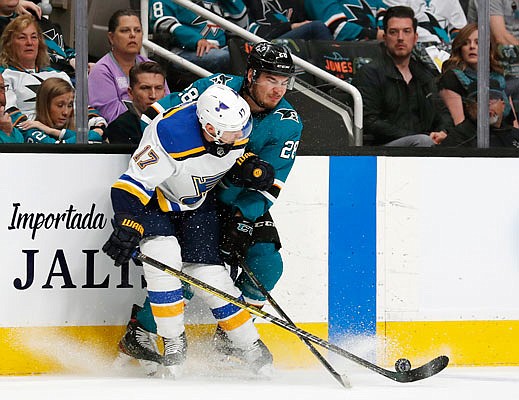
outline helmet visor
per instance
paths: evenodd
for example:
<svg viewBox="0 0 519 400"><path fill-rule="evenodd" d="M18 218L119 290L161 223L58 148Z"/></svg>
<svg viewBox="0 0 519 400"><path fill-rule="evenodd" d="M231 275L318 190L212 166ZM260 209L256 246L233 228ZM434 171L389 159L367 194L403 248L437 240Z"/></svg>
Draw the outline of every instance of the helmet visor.
<svg viewBox="0 0 519 400"><path fill-rule="evenodd" d="M247 121L244 127L240 130L234 131L229 131L231 130L221 132L216 134L215 139L220 143L224 143L231 144L237 141L243 140L249 137L252 130L253 122L251 116Z"/></svg>
<svg viewBox="0 0 519 400"><path fill-rule="evenodd" d="M251 133L253 125L253 122L252 117L250 117L245 125L242 129L242 135L241 139L244 139L249 137Z"/></svg>

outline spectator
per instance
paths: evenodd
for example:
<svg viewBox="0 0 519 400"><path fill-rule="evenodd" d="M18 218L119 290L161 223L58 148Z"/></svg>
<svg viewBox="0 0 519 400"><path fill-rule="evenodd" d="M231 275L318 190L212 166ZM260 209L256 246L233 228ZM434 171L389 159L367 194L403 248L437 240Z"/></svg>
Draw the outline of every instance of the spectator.
<svg viewBox="0 0 519 400"><path fill-rule="evenodd" d="M1 34L9 22L17 16L26 14L31 15L36 15L37 19L41 18L42 14L41 8L31 1L23 0L0 0L0 34Z"/></svg>
<svg viewBox="0 0 519 400"><path fill-rule="evenodd" d="M437 74L441 73L442 64L449 56L451 49L451 44L458 31L468 23L462 6L458 0L383 0L389 6L396 6L398 5L411 7L415 13L418 23L417 31L418 35L418 40L413 53L425 63Z"/></svg>
<svg viewBox="0 0 519 400"><path fill-rule="evenodd" d="M506 45L519 45L519 12L517 3L513 0L489 0L490 16L490 31L497 44ZM478 18L478 10L477 5L478 1L470 0L467 14L469 22L477 22Z"/></svg>
<svg viewBox="0 0 519 400"><path fill-rule="evenodd" d="M510 147L515 148L519 147L519 129L511 125L505 116L506 102L506 96L503 91L501 82L491 78L489 82L489 147ZM467 90L467 96L463 99L463 103L466 117L464 121L453 129L442 143L443 146L464 147L477 147L477 82L473 81L469 86Z"/></svg>
<svg viewBox="0 0 519 400"><path fill-rule="evenodd" d="M383 40L383 32L380 28L381 19L387 7L382 0L305 0L304 4L307 14L311 20L321 20L326 24L332 33L334 39L341 41L364 40Z"/></svg>
<svg viewBox="0 0 519 400"><path fill-rule="evenodd" d="M429 147L440 143L447 135L448 113L442 113L438 108L439 104L434 101L437 94L434 76L423 64L410 57L417 39L417 21L411 8L404 6L395 6L388 9L383 20L385 53L382 58L366 65L355 76L353 83L361 92L364 102L364 132L374 137L374 144L393 146L418 146Z"/></svg>
<svg viewBox="0 0 519 400"><path fill-rule="evenodd" d="M207 20L205 20L195 13L169 0L150 0L150 26L159 43L180 56L212 72L228 72L230 68L230 57L227 45L227 39L224 29ZM244 28L248 26L247 9L241 0L214 0L210 2L202 2L203 6L209 8L212 12L229 20Z"/></svg>
<svg viewBox="0 0 519 400"><path fill-rule="evenodd" d="M0 74L0 143L24 143L24 138L21 132L17 128L12 125L12 122L9 116L5 111L6 98L5 94L6 86L4 82L3 78Z"/></svg>
<svg viewBox="0 0 519 400"><path fill-rule="evenodd" d="M146 61L133 66L130 70L129 77L130 85L128 88L128 93L133 106L110 123L105 131L105 135L110 143L115 144L138 144L142 137L140 118L144 111L156 101L164 97L165 93L165 73L162 68L158 63L151 61Z"/></svg>
<svg viewBox="0 0 519 400"><path fill-rule="evenodd" d="M389 6L408 6L414 10L418 23L417 31L418 35L418 42L423 43L450 43L455 37L458 31L467 24L467 19L459 0L383 0Z"/></svg>
<svg viewBox="0 0 519 400"><path fill-rule="evenodd" d="M462 123L466 118L463 99L466 98L468 89L471 84L477 81L478 45L478 25L472 22L462 29L454 40L450 59L446 61L443 67L443 73L439 81L440 95L448 109L455 125ZM511 117L509 123L513 123L514 118L510 104L505 94L505 80L502 74L502 69L496 60L495 46L491 46L490 59L490 65L491 69L490 76L496 83L501 85L501 89L506 106L505 116Z"/></svg>
<svg viewBox="0 0 519 400"><path fill-rule="evenodd" d="M18 126L22 129L27 142L36 143L76 143L76 133L74 130L74 101L75 93L74 89L69 82L60 78L48 78L42 84L38 92L36 100L36 115L34 120L24 120L20 122ZM89 127L88 140L91 142L102 142L103 129L106 125L106 121L98 116L90 108L89 113Z"/></svg>
<svg viewBox="0 0 519 400"><path fill-rule="evenodd" d="M88 81L89 101L109 123L127 110L126 102L130 101L128 93L129 79L129 71L137 63L150 60L140 54L143 38L141 21L138 14L133 9L117 10L110 18L108 24L108 39L112 47L110 51L97 62L90 72ZM166 85L166 93L170 92Z"/></svg>
<svg viewBox="0 0 519 400"><path fill-rule="evenodd" d="M60 77L71 84L69 76L65 73L49 67L49 58L40 27L31 15L23 15L15 18L7 25L0 39L2 46L0 53L0 72L8 88L6 92L6 108L15 126L23 116L29 119L34 119L36 94L42 82L51 77Z"/></svg>
<svg viewBox="0 0 519 400"><path fill-rule="evenodd" d="M328 28L322 21L309 19L306 14L303 0L244 0L246 6L251 20L251 23L248 29L253 33L267 40L278 39L327 40L332 40L333 36Z"/></svg>
<svg viewBox="0 0 519 400"><path fill-rule="evenodd" d="M75 72L75 50L65 44L63 34L59 25L52 22L46 16L42 16L42 11L37 5L30 1L20 0L0 0L0 35L8 23L19 15L33 15L38 22L42 31L45 41L50 59L50 66L55 69L66 72L72 78L74 78ZM89 68L93 65L89 63Z"/></svg>
<svg viewBox="0 0 519 400"><path fill-rule="evenodd" d="M506 81L506 92L512 99L515 109L519 109L519 17L518 2L511 0L489 0L490 18L490 30L491 36L497 46L497 50L498 58L503 68ZM477 1L471 0L467 14L470 22L477 22Z"/></svg>

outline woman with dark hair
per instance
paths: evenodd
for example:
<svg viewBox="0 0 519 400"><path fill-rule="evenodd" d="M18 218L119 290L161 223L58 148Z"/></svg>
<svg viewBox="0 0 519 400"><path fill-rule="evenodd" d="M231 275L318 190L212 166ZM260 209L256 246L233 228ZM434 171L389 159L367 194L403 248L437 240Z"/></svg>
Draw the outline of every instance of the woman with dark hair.
<svg viewBox="0 0 519 400"><path fill-rule="evenodd" d="M442 73L439 83L439 93L451 115L455 126L441 145L452 147L477 147L477 75L478 53L478 26L474 22L461 29L452 44L451 58L443 64ZM506 84L502 69L497 60L495 43L491 42L489 58L490 63L489 86L489 129L490 147L517 147L519 133L515 127L517 123L514 110L511 102L505 91Z"/></svg>
<svg viewBox="0 0 519 400"><path fill-rule="evenodd" d="M34 120L23 120L18 126L22 129L26 142L47 143L76 143L76 135L74 123L74 106L75 90L66 80L59 78L49 78L41 84L36 100L36 115ZM89 108L89 129L88 138L89 142L101 142L104 128L107 123L95 113L95 111Z"/></svg>
<svg viewBox="0 0 519 400"><path fill-rule="evenodd" d="M462 123L466 117L464 105L467 97L469 85L477 80L478 46L478 25L472 22L461 29L452 43L451 57L443 63L442 72L439 83L439 93L441 97L448 109L455 125ZM511 118L511 124L515 118L511 110L511 103L505 94L505 79L503 75L503 71L497 60L495 51L495 47L491 42L490 57L490 78L498 83L502 89L506 105L505 114L505 118Z"/></svg>
<svg viewBox="0 0 519 400"><path fill-rule="evenodd" d="M129 78L129 71L135 64L149 60L140 54L143 38L142 27L139 15L131 9L117 10L111 17L108 24L108 39L111 45L111 51L101 58L92 69L88 77L89 98L90 104L97 109L109 123L128 109L125 103L130 101L128 94ZM169 94L169 90L166 86L166 94Z"/></svg>

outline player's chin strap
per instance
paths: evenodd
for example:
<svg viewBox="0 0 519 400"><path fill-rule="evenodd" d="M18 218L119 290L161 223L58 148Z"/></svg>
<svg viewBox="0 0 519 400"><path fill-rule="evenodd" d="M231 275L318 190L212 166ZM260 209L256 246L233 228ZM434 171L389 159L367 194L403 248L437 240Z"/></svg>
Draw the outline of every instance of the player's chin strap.
<svg viewBox="0 0 519 400"><path fill-rule="evenodd" d="M205 133L215 140L214 141L217 145L221 145L226 144L220 141L224 133L224 131L218 130L215 127L215 133L214 135L212 134L204 128L203 128Z"/></svg>
<svg viewBox="0 0 519 400"><path fill-rule="evenodd" d="M223 143L218 140L216 140L215 136L208 133L211 137L215 138L215 141L209 142L202 134L202 138L204 142L207 152L213 155L218 157L222 157L226 155L232 149L233 145L231 144L227 144Z"/></svg>

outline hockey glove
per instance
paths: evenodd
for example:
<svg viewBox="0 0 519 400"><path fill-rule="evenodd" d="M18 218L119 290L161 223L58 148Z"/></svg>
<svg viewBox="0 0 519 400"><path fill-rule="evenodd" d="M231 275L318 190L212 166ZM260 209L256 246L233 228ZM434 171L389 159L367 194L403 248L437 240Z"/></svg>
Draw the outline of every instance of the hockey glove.
<svg viewBox="0 0 519 400"><path fill-rule="evenodd" d="M130 261L132 254L139 244L140 241L144 232L143 226L135 220L135 218L128 214L116 214L112 222L113 228L114 230L107 242L104 245L102 249L107 255L115 261L115 266L119 266Z"/></svg>
<svg viewBox="0 0 519 400"><path fill-rule="evenodd" d="M220 253L224 262L231 267L231 271L239 266L241 260L245 258L252 242L253 227L253 223L242 218L242 217L235 216L223 225L222 236L220 244Z"/></svg>
<svg viewBox="0 0 519 400"><path fill-rule="evenodd" d="M270 188L274 181L275 171L271 164L262 160L256 155L250 152L247 152L237 159L235 163L226 176L232 184L262 191Z"/></svg>

